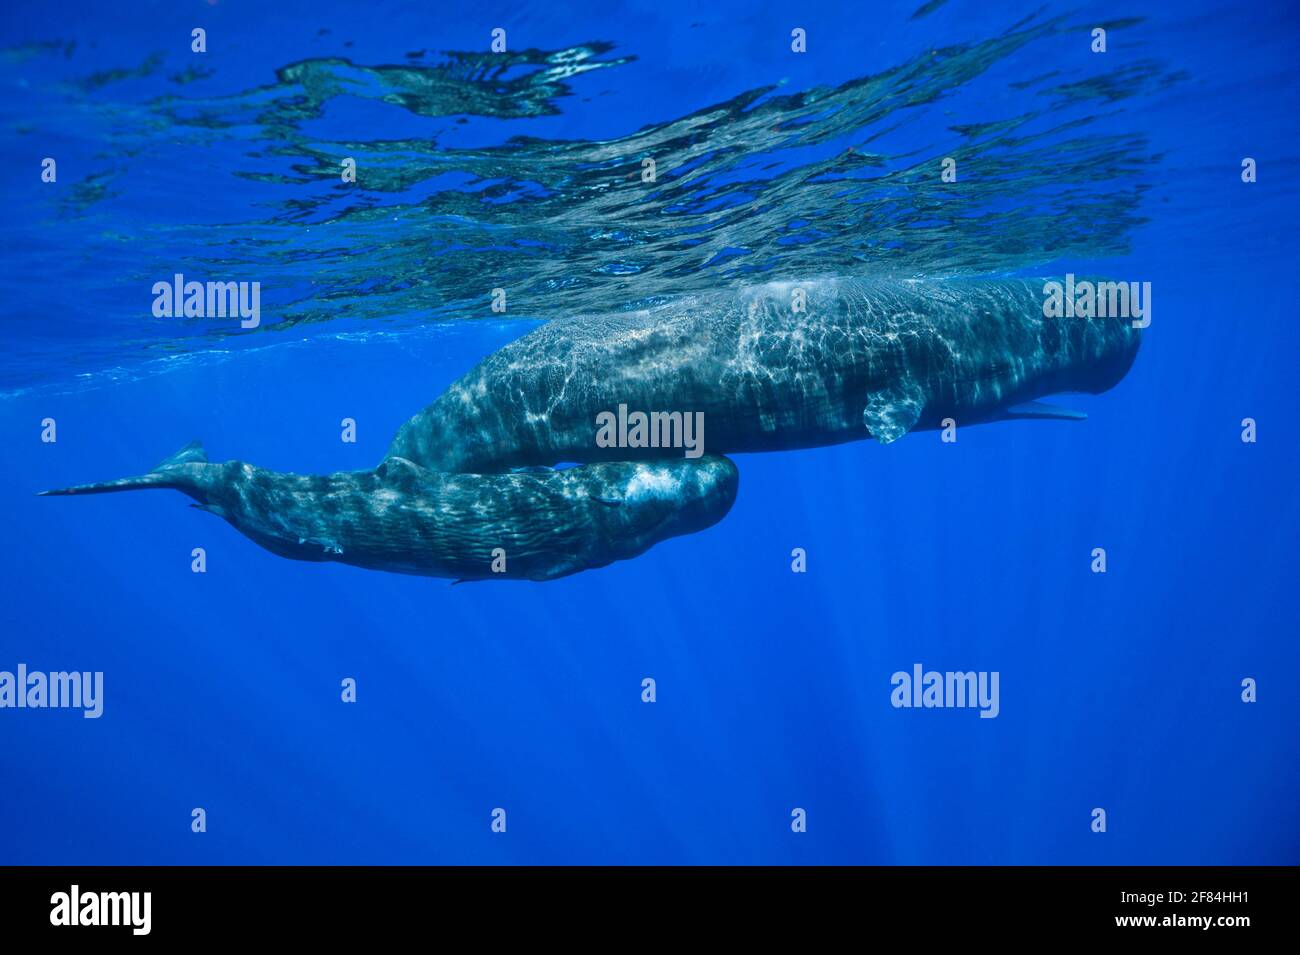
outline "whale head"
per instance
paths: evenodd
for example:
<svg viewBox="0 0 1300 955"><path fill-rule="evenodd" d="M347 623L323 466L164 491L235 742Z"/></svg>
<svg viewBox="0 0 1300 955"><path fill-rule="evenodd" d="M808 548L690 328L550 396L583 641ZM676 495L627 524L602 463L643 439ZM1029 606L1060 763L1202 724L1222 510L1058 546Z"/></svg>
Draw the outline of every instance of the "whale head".
<svg viewBox="0 0 1300 955"><path fill-rule="evenodd" d="M1116 386L1127 374L1135 361L1141 342L1141 326L1129 318L1111 317L1098 318L1062 317L1042 319L1040 339L1051 370L1049 391L1100 394Z"/></svg>
<svg viewBox="0 0 1300 955"><path fill-rule="evenodd" d="M639 555L659 541L704 530L721 520L729 512L738 491L738 470L728 458L709 454L697 459L669 459L658 461L600 463L570 470L585 475L583 493L599 505L592 514L601 531L594 538L600 545L593 551L576 556L582 570ZM562 565L551 576L561 576L581 568Z"/></svg>

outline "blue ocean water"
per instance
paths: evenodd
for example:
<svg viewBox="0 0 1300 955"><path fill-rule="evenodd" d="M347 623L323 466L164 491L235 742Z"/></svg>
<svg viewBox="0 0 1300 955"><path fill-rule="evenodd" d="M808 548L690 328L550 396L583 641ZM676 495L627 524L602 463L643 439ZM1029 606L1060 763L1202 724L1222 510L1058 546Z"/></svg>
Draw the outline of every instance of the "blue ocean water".
<svg viewBox="0 0 1300 955"><path fill-rule="evenodd" d="M1300 862L1295 558L1298 534L1294 290L1300 80L1293 5L937 2L536 4L218 2L6 6L0 31L6 253L0 283L6 332L0 362L1 669L103 671L104 715L92 721L71 710L0 709L0 863L627 863L1244 864ZM554 582L449 582L278 559L171 492L41 500L36 490L139 473L196 437L213 456L303 473L373 467L399 426L481 358L551 317L640 308L691 292L811 275L1063 275L1065 271L1153 283L1152 323L1132 372L1108 394L1060 399L1088 421L1015 421L962 428L954 445L931 432L799 452L739 455L740 497L722 523L624 562ZM153 317L151 286L174 275L262 282L262 323ZM924 668L999 672L1000 714L892 707L892 673ZM506 315L490 311L492 288L509 290ZM357 159L357 183L340 181L341 158ZM357 421L356 444L339 441L341 419ZM207 573L191 573L192 548L207 550ZM807 573L791 573L791 549L806 549ZM940 180L942 159L956 159L957 182ZM1090 570L1095 547L1107 550L1107 573Z"/></svg>

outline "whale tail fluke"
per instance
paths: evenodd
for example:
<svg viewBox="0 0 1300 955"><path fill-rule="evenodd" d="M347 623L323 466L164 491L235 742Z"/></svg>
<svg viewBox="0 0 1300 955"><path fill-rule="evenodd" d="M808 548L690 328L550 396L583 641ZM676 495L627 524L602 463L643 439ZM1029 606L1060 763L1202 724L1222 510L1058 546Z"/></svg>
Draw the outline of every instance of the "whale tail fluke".
<svg viewBox="0 0 1300 955"><path fill-rule="evenodd" d="M208 459L201 441L193 440L172 455L165 459L156 466L154 472L159 471L169 466L190 463L207 463Z"/></svg>
<svg viewBox="0 0 1300 955"><path fill-rule="evenodd" d="M194 464L206 464L208 460L201 442L192 441L161 462L151 471L142 475L37 492L38 496L59 496L104 493L149 488L171 488L185 490L194 483L193 476L185 473L182 466Z"/></svg>

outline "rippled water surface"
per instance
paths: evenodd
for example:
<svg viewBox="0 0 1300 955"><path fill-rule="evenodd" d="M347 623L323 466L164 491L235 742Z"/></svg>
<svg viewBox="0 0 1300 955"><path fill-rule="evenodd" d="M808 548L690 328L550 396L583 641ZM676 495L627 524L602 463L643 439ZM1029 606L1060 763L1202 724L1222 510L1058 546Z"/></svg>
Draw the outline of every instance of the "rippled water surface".
<svg viewBox="0 0 1300 955"><path fill-rule="evenodd" d="M1226 115L1235 82L1223 63L1208 77L1178 53L1179 36L1203 29L1160 12L992 11L975 20L946 5L908 17L895 8L861 33L837 26L847 14L827 5L813 14L813 52L793 55L784 31L758 32L761 14L717 10L689 23L644 9L514 31L510 53L491 53L469 21L436 30L404 7L381 27L344 25L319 12L258 12L219 4L202 11L213 45L201 56L175 38L195 16L159 4L138 28L89 12L71 24L10 19L0 69L12 161L56 151L61 165L56 189L7 184L12 211L8 301L18 330L0 368L0 387L31 386L182 353L266 343L302 326L343 322L410 325L491 317L491 289L507 289L507 317L538 318L635 308L703 287L840 272L935 276L1024 270L1070 260L1123 256L1153 210L1194 218L1178 178L1194 175L1207 158L1151 126L1154 115L1194 110L1199 135ZM248 336L224 321L155 319L150 288L178 272L195 279L260 281L264 329ZM1097 24L1109 31L1109 51L1099 56L1078 40ZM357 182L340 181L345 157L357 163ZM957 182L940 178L944 158L956 161ZM642 181L645 160L655 162L655 181ZM628 27L649 19L657 32Z"/></svg>

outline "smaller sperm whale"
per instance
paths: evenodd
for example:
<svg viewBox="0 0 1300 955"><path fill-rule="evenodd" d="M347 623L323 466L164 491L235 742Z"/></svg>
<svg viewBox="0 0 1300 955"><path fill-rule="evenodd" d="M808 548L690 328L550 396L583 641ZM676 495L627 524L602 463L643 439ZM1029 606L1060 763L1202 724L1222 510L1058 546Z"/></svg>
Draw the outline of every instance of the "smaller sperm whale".
<svg viewBox="0 0 1300 955"><path fill-rule="evenodd" d="M45 495L80 495L165 487L188 494L200 509L221 517L250 539L278 556L307 561L333 561L365 568L466 581L490 579L550 580L637 556L664 539L703 530L725 517L736 497L739 474L730 459L708 455L692 461L620 462L486 475L434 473L401 458L389 457L374 470L315 475L281 473L238 461L211 463L199 442L191 443L144 475L41 492Z"/></svg>

